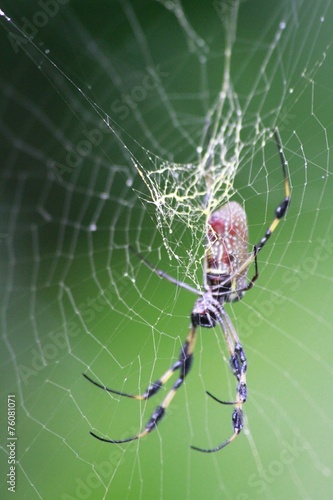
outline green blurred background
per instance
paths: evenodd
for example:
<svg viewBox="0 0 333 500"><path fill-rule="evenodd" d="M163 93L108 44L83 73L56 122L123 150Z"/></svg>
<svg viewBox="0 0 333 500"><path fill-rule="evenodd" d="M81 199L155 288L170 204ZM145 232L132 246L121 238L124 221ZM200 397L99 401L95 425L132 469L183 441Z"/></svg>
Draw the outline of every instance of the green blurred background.
<svg viewBox="0 0 333 500"><path fill-rule="evenodd" d="M144 440L119 446L104 444L88 436L91 429L110 438L122 438L138 433L164 394L145 404L107 394L85 381L80 373L87 372L110 387L129 392L142 391L175 361L187 331L194 296L159 279L125 250L128 242L142 248L150 260L174 276L186 280L186 271L173 259L169 260L156 226L154 206L142 202L148 193L131 160L135 157L143 167L153 165L144 148L169 161L194 162L204 120L220 88L223 66L224 33L219 13L234 2L183 2L184 11L197 34L206 44L203 49L191 46L189 33L159 2L67 1L53 3L52 15L33 17L43 9L37 1L1 2L0 6L19 28L33 19L41 24L29 42L1 17L1 130L3 138L1 176L1 380L1 423L6 421L7 394L15 394L17 406L17 498L70 499L224 498L229 499L332 498L332 409L330 390L333 345L332 282L332 188L330 151L333 131L331 26L333 21L332 2L241 1L232 64L232 78L241 103L250 103L244 117L245 126L253 129L258 115L267 127L278 123L289 167L293 191L290 211L259 258L261 278L243 301L228 308L247 353L249 398L246 404L246 429L234 443L218 454L197 454L188 446L214 447L231 434L231 409L207 400L206 388L222 399L234 398L235 382L229 369L220 331L200 331L193 370L157 430ZM247 209L251 245L262 236L283 193L280 164L274 143L265 145L265 169L260 149L248 150L235 178L236 197ZM119 111L118 99L141 85L150 65L161 69L161 80L135 108ZM99 143L76 159L75 167L67 169L69 155L91 130L98 129L107 112L114 133L104 129ZM178 228L177 252L184 258L189 247L203 253L202 242L185 223ZM1 424L1 493L7 499L7 428ZM253 87L282 20L288 24L267 65L265 78Z"/></svg>

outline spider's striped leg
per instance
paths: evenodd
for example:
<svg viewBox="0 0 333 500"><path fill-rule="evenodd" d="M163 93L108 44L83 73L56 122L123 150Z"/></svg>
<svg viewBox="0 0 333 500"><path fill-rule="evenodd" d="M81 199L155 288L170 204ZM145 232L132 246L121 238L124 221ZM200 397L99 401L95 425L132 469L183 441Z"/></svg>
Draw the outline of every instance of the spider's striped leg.
<svg viewBox="0 0 333 500"><path fill-rule="evenodd" d="M161 420L177 391L184 381L185 378L190 370L193 359L193 354L196 338L196 327L191 326L190 330L185 342L182 347L179 358L169 370L159 379L156 382L152 383L142 395L132 395L112 390L92 380L87 375L83 375L95 385L113 393L135 399L142 400L148 399L156 393L168 380L176 370L179 370L179 377L176 381L171 389L166 396L161 405L157 407L142 431L136 435L122 440L114 440L101 437L92 432L89 433L94 437L102 441L112 443L123 443L139 439L146 435L156 428L160 420Z"/></svg>
<svg viewBox="0 0 333 500"><path fill-rule="evenodd" d="M241 431L243 427L243 414L242 405L246 402L247 396L246 374L247 366L246 356L236 331L229 317L223 308L220 306L217 317L221 325L227 342L230 355L230 365L232 370L238 381L236 392L236 399L232 402L220 400L207 391L208 395L218 402L224 404L231 404L236 406L232 414L232 423L234 432L232 436L216 447L212 449L203 449L195 446L191 446L192 449L203 452L209 453L219 451L235 439Z"/></svg>
<svg viewBox="0 0 333 500"><path fill-rule="evenodd" d="M274 231L279 223L281 219L285 214L289 206L290 202L290 187L288 175L287 170L287 162L283 151L281 139L277 129L274 129L273 133L280 157L282 168L283 176L285 191L285 197L283 201L279 204L275 211L275 217L273 221L266 232L264 236L255 247L253 259L266 243L268 239Z"/></svg>
<svg viewBox="0 0 333 500"><path fill-rule="evenodd" d="M282 168L285 193L285 197L275 210L275 217L258 244L254 246L253 251L249 256L236 271L233 275L229 276L228 280L220 284L220 287L234 280L238 276L242 274L250 265L253 261L255 264L255 274L245 288L236 291L241 292L245 292L252 288L259 275L257 261L257 255L262 249L270 237L277 227L280 221L285 215L290 204L290 196L291 198L290 186L287 168L288 164L283 151L281 139L277 129L273 129L273 133L280 157Z"/></svg>

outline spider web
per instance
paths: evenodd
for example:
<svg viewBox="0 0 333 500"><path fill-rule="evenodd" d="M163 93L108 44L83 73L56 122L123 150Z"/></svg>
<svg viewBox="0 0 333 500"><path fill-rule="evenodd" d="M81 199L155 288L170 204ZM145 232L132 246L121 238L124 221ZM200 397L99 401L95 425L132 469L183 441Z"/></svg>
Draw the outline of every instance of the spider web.
<svg viewBox="0 0 333 500"><path fill-rule="evenodd" d="M141 498L223 498L234 499L325 498L333 486L331 458L332 405L330 395L332 335L332 217L330 146L332 141L332 2L235 1L189 2L180 0L99 2L23 1L1 2L1 134L4 141L1 172L1 318L2 422L7 420L7 395L16 396L16 491L20 498ZM231 435L231 408L207 399L206 389L223 400L234 400L236 387L220 329L200 330L192 370L157 429L141 441L120 445L105 444L91 438L89 431L118 440L138 433L167 392L163 390L148 402L138 402L101 391L81 377L83 372L107 386L128 393L141 393L176 360L186 335L195 296L154 275L130 249L130 244L157 267L195 288L201 288L206 216L231 198L244 205L249 219L250 245L257 244L273 219L275 209L284 197L281 164L271 130L279 129L290 174L292 193L291 209L259 256L260 277L252 291L228 310L247 354L249 399L245 406L245 428L236 441L218 454L204 455L189 449L190 444L213 448ZM8 496L8 428L2 427L1 464L1 491Z"/></svg>

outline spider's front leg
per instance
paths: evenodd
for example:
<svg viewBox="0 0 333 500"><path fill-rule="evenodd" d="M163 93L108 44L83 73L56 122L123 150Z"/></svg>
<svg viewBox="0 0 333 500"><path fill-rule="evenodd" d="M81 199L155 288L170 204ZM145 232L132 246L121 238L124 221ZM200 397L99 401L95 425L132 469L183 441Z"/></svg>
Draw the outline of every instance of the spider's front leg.
<svg viewBox="0 0 333 500"><path fill-rule="evenodd" d="M208 391L206 391L209 396L216 401L222 404L229 405L236 405L232 415L233 435L215 448L211 449L203 449L192 445L191 448L202 452L209 453L218 451L225 447L237 437L243 428L244 422L244 416L242 408L247 399L247 389L246 380L247 362L244 350L239 340L237 333L234 328L229 317L225 311L221 309L218 319L223 329L228 345L235 347L230 348L230 366L238 382L236 390L236 396L235 401L223 401L217 398Z"/></svg>
<svg viewBox="0 0 333 500"><path fill-rule="evenodd" d="M240 342L236 342L234 353L230 356L230 365L232 370L238 381L236 396L236 400L233 404L241 403L245 403L247 398L246 374L247 368L247 362L244 350Z"/></svg>
<svg viewBox="0 0 333 500"><path fill-rule="evenodd" d="M127 397L138 400L146 400L157 393L162 386L168 381L175 371L179 370L179 376L171 389L166 396L161 405L157 407L150 418L142 431L134 436L121 440L113 440L101 437L92 432L89 433L97 439L106 442L119 444L139 439L154 430L164 415L173 398L190 370L193 359L193 354L196 338L196 327L191 325L190 330L185 342L182 346L178 360L174 364L161 378L149 385L145 392L141 395L133 395L114 390L100 384L89 377L85 374L83 374L85 378L95 385L107 391L118 395Z"/></svg>

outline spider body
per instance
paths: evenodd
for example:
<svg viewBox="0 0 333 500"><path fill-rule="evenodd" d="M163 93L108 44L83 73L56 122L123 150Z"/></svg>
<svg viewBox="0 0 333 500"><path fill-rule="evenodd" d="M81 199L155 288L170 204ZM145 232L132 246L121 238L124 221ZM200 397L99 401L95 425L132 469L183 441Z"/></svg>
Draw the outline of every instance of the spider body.
<svg viewBox="0 0 333 500"><path fill-rule="evenodd" d="M129 394L111 389L95 381L83 373L84 377L96 386L114 394L138 400L145 400L153 396L162 388L175 372L178 372L178 377L162 402L153 413L142 431L131 437L121 440L114 440L91 433L98 440L110 443L123 443L139 439L154 430L164 415L176 393L183 383L191 368L198 327L212 328L220 324L230 356L230 367L237 381L235 401L222 401L206 391L210 397L221 404L234 405L232 416L233 435L213 449L204 449L193 446L190 448L207 453L214 452L223 448L235 439L243 429L243 406L247 398L246 374L247 368L246 356L238 335L224 307L225 303L235 302L241 299L246 291L252 288L259 275L258 271L257 256L264 246L286 212L290 202L290 190L287 172L287 166L278 132L274 129L273 134L277 145L282 167L285 192L285 197L275 210L275 217L259 243L248 254L248 228L246 215L242 206L233 201L227 203L208 217L206 233L207 239L204 263L204 286L202 292L183 282L177 280L163 271L155 267L140 254L132 249L140 260L159 276L198 295L191 313L191 322L188 334L181 348L178 359L159 379L149 385L143 394L137 395ZM253 262L255 271L251 281L247 280L248 269Z"/></svg>
<svg viewBox="0 0 333 500"><path fill-rule="evenodd" d="M210 291L204 293L202 297L198 298L195 303L193 309L191 313L191 324L195 327L199 326L208 328L212 328L216 326L218 320L216 316L216 305L217 299L215 299Z"/></svg>
<svg viewBox="0 0 333 500"><path fill-rule="evenodd" d="M246 214L244 208L238 203L233 201L226 204L219 210L211 214L208 220L206 260L206 276L207 284L215 298L222 304L224 301L229 302L233 302L242 298L247 281L247 276L248 266L239 271L248 258L248 228Z"/></svg>
<svg viewBox="0 0 333 500"><path fill-rule="evenodd" d="M241 273L237 272L249 256L247 249L248 243L248 231L246 213L239 203L233 201L227 203L217 211L211 214L207 223L207 244L205 256L205 287L206 291L195 303L191 316L192 325L211 328L215 326L218 321L216 314L217 307L222 306L224 302L233 302L241 299L244 294L247 278L247 267Z"/></svg>

